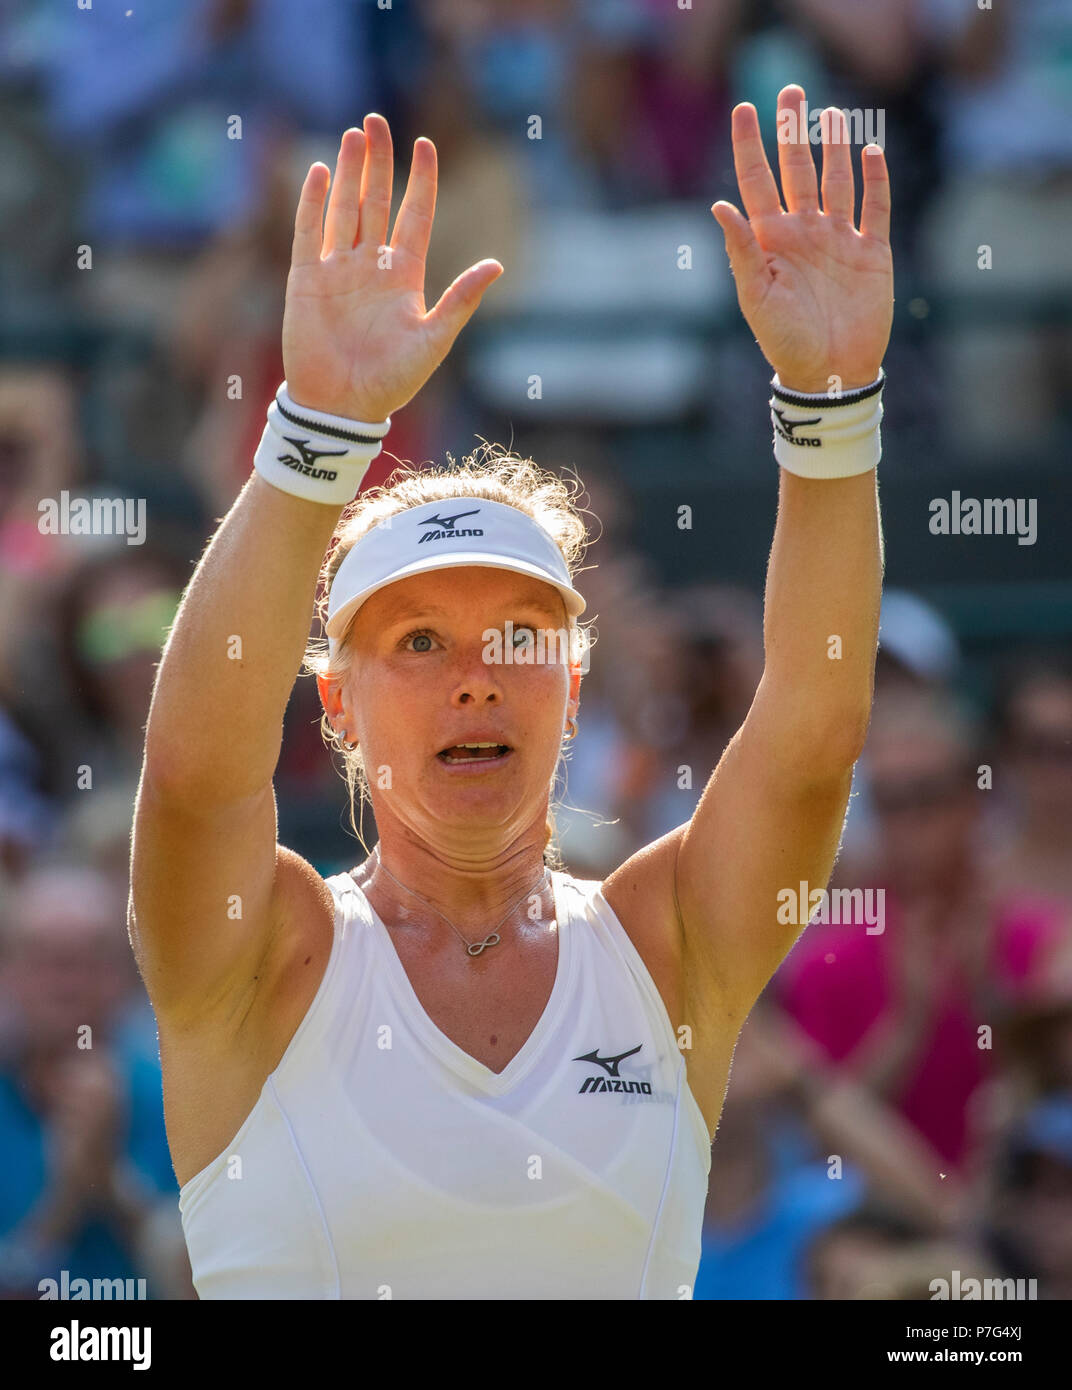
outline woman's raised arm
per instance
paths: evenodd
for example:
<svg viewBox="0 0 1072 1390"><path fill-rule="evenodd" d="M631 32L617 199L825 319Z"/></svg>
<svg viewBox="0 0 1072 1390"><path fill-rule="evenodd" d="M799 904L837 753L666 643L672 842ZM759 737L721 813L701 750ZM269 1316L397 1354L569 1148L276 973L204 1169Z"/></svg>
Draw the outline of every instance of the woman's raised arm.
<svg viewBox="0 0 1072 1390"><path fill-rule="evenodd" d="M222 802L247 796L270 782L279 754L282 719L308 636L319 569L343 504L308 500L274 487L254 472L210 542L184 595L159 668L147 728L144 772L173 795ZM298 206L283 325L283 354L289 394L298 405L366 422L382 422L409 401L437 368L488 286L503 270L497 261L481 261L458 277L431 312L424 312L424 264L435 208L437 170L434 144L422 138L415 143L409 185L387 245L393 158L389 127L381 116L369 115L362 130L345 132L325 218L329 171L322 163L310 167Z"/></svg>
<svg viewBox="0 0 1072 1390"><path fill-rule="evenodd" d="M203 954L189 955L196 923L222 922L218 905L238 894L244 923L266 921L275 870L276 822L272 780L280 752L283 717L308 639L320 567L343 506L358 490L360 467L349 498L316 501L276 486L254 471L195 567L164 649L150 706L134 830L130 919L135 950L149 939L174 944L153 975L185 990L192 974L206 968ZM362 130L347 130L341 144L333 187L323 215L330 174L325 165L313 164L305 180L297 213L283 327L283 352L289 400L297 406L379 426L411 399L438 366L502 266L483 260L459 276L429 313L423 302L424 263L435 210L436 149L426 138L415 142L410 178L391 242L387 243L393 160L390 130L382 116L369 115ZM285 445L268 460L280 470L301 462ZM222 936L239 952L254 929ZM188 959L192 970L178 969L177 958Z"/></svg>

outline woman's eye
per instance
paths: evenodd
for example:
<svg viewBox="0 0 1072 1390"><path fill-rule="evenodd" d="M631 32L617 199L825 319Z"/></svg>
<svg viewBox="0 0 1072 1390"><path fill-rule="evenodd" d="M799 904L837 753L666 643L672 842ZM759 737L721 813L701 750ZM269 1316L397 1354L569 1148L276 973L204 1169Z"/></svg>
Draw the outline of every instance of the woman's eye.
<svg viewBox="0 0 1072 1390"><path fill-rule="evenodd" d="M428 630L417 630L407 635L402 641L401 645L416 652L427 652L431 650L431 643L433 639L432 633ZM408 648L408 644L412 641L417 641L425 644L418 647Z"/></svg>
<svg viewBox="0 0 1072 1390"><path fill-rule="evenodd" d="M424 653L432 650L432 643L435 639L431 630L419 629L408 634L399 642L402 648L417 653ZM514 649L535 647L537 638L537 628L522 624L514 624L511 633ZM410 647L411 642L421 644Z"/></svg>

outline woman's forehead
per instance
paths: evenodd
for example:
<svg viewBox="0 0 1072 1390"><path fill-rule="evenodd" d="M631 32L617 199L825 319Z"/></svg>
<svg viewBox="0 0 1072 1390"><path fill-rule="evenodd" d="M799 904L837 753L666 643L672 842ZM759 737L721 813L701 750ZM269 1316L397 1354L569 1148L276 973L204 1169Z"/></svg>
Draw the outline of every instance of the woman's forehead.
<svg viewBox="0 0 1072 1390"><path fill-rule="evenodd" d="M386 586L371 596L359 612L359 617L368 610L378 623L400 620L425 612L442 616L459 615L466 611L493 610L514 604L525 603L543 610L549 618L559 622L566 618L565 604L557 590L546 582L510 571L482 566L456 566L410 576Z"/></svg>

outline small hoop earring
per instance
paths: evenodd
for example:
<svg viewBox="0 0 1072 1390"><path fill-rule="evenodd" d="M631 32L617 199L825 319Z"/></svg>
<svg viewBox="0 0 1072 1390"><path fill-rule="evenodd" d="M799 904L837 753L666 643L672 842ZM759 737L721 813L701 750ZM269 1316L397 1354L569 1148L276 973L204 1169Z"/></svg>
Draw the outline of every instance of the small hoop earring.
<svg viewBox="0 0 1072 1390"><path fill-rule="evenodd" d="M334 731L339 746L348 752L355 752L359 746L357 742L347 742L347 731L344 727Z"/></svg>
<svg viewBox="0 0 1072 1390"><path fill-rule="evenodd" d="M570 741L576 737L578 731L576 718L571 716L567 721L567 729L570 731L566 733L564 741Z"/></svg>

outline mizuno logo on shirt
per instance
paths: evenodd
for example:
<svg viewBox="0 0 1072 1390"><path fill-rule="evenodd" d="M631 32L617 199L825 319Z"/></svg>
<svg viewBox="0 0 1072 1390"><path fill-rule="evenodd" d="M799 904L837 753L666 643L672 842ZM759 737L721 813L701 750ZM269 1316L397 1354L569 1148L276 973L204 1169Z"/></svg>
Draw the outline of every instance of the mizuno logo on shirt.
<svg viewBox="0 0 1072 1390"><path fill-rule="evenodd" d="M611 1079L596 1077L586 1077L578 1092L594 1094L598 1092L633 1093L649 1095L653 1092L650 1082L628 1081L622 1078L615 1078Z"/></svg>
<svg viewBox="0 0 1072 1390"><path fill-rule="evenodd" d="M646 1081L627 1080L619 1075L619 1067L622 1061L640 1051L642 1043L620 1054L600 1058L598 1048L587 1054L571 1059L602 1066L607 1073L606 1077L586 1077L579 1089L579 1093L632 1093L650 1095L652 1091L651 1083Z"/></svg>
<svg viewBox="0 0 1072 1390"><path fill-rule="evenodd" d="M618 1055L601 1058L598 1054L598 1049L571 1060L586 1061L603 1066L610 1077L619 1077L619 1066L621 1061L641 1050L642 1044L639 1044L635 1047Z"/></svg>

